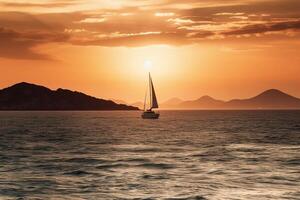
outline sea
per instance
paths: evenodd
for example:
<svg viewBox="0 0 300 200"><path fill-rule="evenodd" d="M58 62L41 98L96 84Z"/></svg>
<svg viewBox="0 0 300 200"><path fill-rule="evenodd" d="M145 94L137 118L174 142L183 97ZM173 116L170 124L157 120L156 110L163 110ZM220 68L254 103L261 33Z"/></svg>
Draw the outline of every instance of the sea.
<svg viewBox="0 0 300 200"><path fill-rule="evenodd" d="M0 199L68 199L72 200L87 199L112 199L137 200L141 199L192 200L263 200L300 199L300 111L201 111L161 111L161 117L157 120L149 120L141 119L139 111L72 111L0 112Z"/></svg>

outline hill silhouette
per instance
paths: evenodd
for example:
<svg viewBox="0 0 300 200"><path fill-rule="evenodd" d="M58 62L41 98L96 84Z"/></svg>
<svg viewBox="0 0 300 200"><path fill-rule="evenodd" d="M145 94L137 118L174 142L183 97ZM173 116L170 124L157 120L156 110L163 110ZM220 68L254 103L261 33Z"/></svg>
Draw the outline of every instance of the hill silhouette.
<svg viewBox="0 0 300 200"><path fill-rule="evenodd" d="M171 108L178 105L183 102L181 99L177 98L172 98L166 101L161 104L161 107L166 108Z"/></svg>
<svg viewBox="0 0 300 200"><path fill-rule="evenodd" d="M140 108L141 109L143 109L144 105L144 103L140 101L136 101L138 102L135 102L129 105Z"/></svg>
<svg viewBox="0 0 300 200"><path fill-rule="evenodd" d="M265 91L258 95L254 97L248 99L240 100L242 99L237 99L226 102L226 107L232 107L240 109L246 108L249 109L267 109L278 108L276 109L300 108L300 99L297 98L287 94L279 90L275 89L271 89L266 91Z"/></svg>
<svg viewBox="0 0 300 200"><path fill-rule="evenodd" d="M228 101L224 101L215 99L209 96L204 96L196 100L184 101L175 105L171 105L167 106L166 104L162 104L163 108L184 109L300 109L300 99L292 96L281 91L276 89L271 89L263 92L258 95L251 98L245 99L235 99Z"/></svg>
<svg viewBox="0 0 300 200"><path fill-rule="evenodd" d="M109 100L100 99L78 92L65 89L49 90L51 89L41 86L24 82L21 82L10 87L0 90L0 110L138 110L138 108L136 107L119 104Z"/></svg>
<svg viewBox="0 0 300 200"><path fill-rule="evenodd" d="M202 97L196 100L192 101L187 101L183 102L178 105L179 108L195 108L195 107L200 109L204 109L217 108L221 106L224 102L220 100L217 100L209 96L202 96Z"/></svg>

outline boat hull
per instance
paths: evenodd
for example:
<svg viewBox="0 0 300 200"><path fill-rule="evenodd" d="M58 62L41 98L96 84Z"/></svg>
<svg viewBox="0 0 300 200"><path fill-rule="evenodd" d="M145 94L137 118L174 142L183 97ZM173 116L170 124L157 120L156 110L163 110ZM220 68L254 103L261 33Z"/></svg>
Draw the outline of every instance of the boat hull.
<svg viewBox="0 0 300 200"><path fill-rule="evenodd" d="M141 117L144 119L158 119L160 115L159 113L156 113L152 111L146 111L142 113Z"/></svg>

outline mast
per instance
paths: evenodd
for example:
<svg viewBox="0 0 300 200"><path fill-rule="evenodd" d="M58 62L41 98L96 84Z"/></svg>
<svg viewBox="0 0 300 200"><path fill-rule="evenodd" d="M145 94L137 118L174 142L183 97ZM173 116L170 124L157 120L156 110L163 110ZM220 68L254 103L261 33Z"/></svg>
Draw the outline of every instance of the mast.
<svg viewBox="0 0 300 200"><path fill-rule="evenodd" d="M144 112L146 110L146 106L147 102L145 101L147 101L147 97L148 89L147 90L148 86L147 85L146 89L144 101Z"/></svg>
<svg viewBox="0 0 300 200"><path fill-rule="evenodd" d="M149 73L149 90L150 104L149 103L150 107L150 111L152 108L152 92L151 87L152 89L152 84L150 72Z"/></svg>

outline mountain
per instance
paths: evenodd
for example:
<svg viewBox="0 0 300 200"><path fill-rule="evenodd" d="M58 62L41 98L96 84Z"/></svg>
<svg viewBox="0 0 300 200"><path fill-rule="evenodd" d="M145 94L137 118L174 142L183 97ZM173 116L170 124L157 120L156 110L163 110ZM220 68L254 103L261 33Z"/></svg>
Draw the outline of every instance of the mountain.
<svg viewBox="0 0 300 200"><path fill-rule="evenodd" d="M10 87L0 90L0 110L138 110L138 108L136 107L117 104L112 101L108 100L99 99L79 92L63 89L51 90L45 87L33 84L23 82L14 85Z"/></svg>
<svg viewBox="0 0 300 200"><path fill-rule="evenodd" d="M300 99L297 98L287 94L279 90L275 89L270 89L254 97L247 99L242 100L240 99L236 99L226 102L225 105L226 108L247 109L291 109L300 108Z"/></svg>
<svg viewBox="0 0 300 200"><path fill-rule="evenodd" d="M168 100L162 103L161 103L160 107L163 108L171 108L178 107L176 106L183 102L181 99L177 98L172 98Z"/></svg>
<svg viewBox="0 0 300 200"><path fill-rule="evenodd" d="M135 102L130 105L132 106L140 108L138 109L143 109L144 105L144 103L139 101L137 102Z"/></svg>
<svg viewBox="0 0 300 200"><path fill-rule="evenodd" d="M123 100L117 99L108 99L118 104L122 104L127 105L129 104Z"/></svg>
<svg viewBox="0 0 300 200"><path fill-rule="evenodd" d="M109 99L112 101L118 104L129 105L129 106L138 107L139 109L143 109L144 105L143 102L139 101L132 103L127 103L126 101L118 99Z"/></svg>
<svg viewBox="0 0 300 200"><path fill-rule="evenodd" d="M187 109L214 109L221 108L225 101L217 100L209 96L202 96L202 97L196 100L189 101L185 101L177 105L178 108Z"/></svg>
<svg viewBox="0 0 300 200"><path fill-rule="evenodd" d="M172 108L177 109L300 109L300 99L292 96L281 91L276 89L271 89L265 91L258 95L251 98L245 99L235 99L228 101L224 101L215 99L209 96L204 96L198 99L189 101L184 101L178 104L173 106Z"/></svg>
<svg viewBox="0 0 300 200"><path fill-rule="evenodd" d="M112 101L118 104L129 105L129 106L138 107L139 109L143 109L144 105L143 102L139 101L132 103L127 103L126 101L119 99L109 99Z"/></svg>

